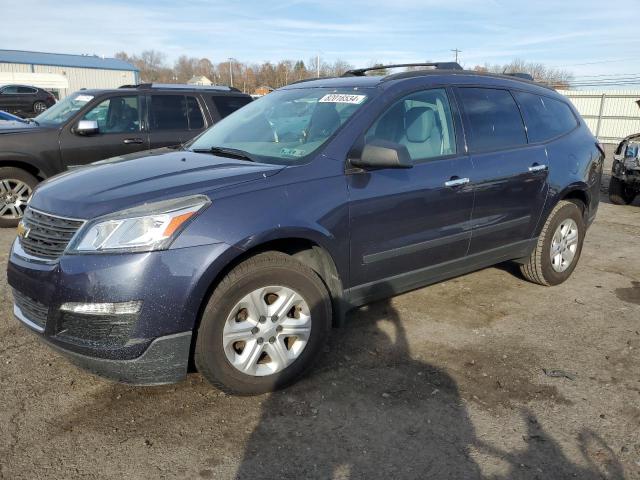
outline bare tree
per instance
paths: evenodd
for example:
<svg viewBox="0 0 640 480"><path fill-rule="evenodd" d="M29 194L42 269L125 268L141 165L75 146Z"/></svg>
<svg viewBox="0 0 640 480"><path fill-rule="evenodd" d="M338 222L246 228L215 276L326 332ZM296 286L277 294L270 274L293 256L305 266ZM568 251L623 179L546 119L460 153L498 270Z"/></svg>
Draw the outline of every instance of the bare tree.
<svg viewBox="0 0 640 480"><path fill-rule="evenodd" d="M505 73L527 73L531 75L535 81L545 83L556 88L568 88L573 78L573 74L567 70L549 67L541 63L529 62L519 59L515 59L512 61L503 65L496 64L492 65L487 63L483 66L475 66L474 70L483 72L504 74Z"/></svg>

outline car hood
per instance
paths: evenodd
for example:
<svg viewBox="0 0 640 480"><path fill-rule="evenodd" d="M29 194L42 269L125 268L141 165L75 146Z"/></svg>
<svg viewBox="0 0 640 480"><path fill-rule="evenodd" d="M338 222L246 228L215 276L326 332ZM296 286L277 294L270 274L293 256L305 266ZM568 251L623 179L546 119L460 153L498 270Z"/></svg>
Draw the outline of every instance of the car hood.
<svg viewBox="0 0 640 480"><path fill-rule="evenodd" d="M15 134L26 133L30 133L35 131L44 130L44 127L40 127L34 123L27 123L16 120L0 120L0 135L13 133Z"/></svg>
<svg viewBox="0 0 640 480"><path fill-rule="evenodd" d="M285 167L178 150L162 149L157 151L145 152L111 159L71 170L51 178L38 186L30 204L33 208L65 217L89 219L145 203L195 194L209 194L221 188L242 183L264 179L281 171Z"/></svg>

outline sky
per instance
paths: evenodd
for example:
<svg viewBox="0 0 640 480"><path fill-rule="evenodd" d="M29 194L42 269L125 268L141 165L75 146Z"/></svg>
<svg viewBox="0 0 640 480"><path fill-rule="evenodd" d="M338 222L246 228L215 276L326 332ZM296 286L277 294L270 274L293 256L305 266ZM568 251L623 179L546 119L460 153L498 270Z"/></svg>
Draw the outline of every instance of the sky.
<svg viewBox="0 0 640 480"><path fill-rule="evenodd" d="M84 53L111 56L121 50L134 54L151 48L166 53L169 63L184 54L220 62L230 57L246 62L276 61L281 59L306 60L317 55L327 62L340 58L356 66L367 66L375 62L391 63L454 60L453 48L461 49L459 62L467 68L488 63L506 63L515 58L570 70L576 77L640 72L640 38L634 18L640 8L640 0L612 0L607 2L588 0L541 1L401 0L348 0L192 1L138 0L134 1L66 0L60 1L0 0L0 9L5 20L0 31L0 48L66 53Z"/></svg>

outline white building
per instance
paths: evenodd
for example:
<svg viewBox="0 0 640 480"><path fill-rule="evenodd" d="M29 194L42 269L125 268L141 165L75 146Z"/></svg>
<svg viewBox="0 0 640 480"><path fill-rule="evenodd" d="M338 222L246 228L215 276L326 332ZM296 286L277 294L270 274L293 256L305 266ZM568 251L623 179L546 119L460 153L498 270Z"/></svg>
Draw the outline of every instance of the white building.
<svg viewBox="0 0 640 480"><path fill-rule="evenodd" d="M10 50L0 50L0 85L9 84L22 84L31 85L49 90L61 99L67 95L83 88L116 88L122 85L139 84L139 71L129 63L115 58L105 58L93 55L76 55Z"/></svg>

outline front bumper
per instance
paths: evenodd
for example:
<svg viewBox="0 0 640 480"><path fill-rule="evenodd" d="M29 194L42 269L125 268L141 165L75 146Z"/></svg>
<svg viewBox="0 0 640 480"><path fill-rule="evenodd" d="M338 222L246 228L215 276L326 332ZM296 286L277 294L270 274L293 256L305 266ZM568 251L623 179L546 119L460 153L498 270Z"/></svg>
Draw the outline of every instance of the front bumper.
<svg viewBox="0 0 640 480"><path fill-rule="evenodd" d="M14 312L16 318L49 345L70 358L73 363L100 375L120 382L145 385L171 383L186 377L192 334L202 301L229 248L226 244L220 243L145 253L90 255L65 255L56 263L35 262L19 255L19 248L12 248L7 271L9 285L13 288L16 301ZM142 301L141 310L119 325L110 323L113 317L95 315L70 317L59 309L63 303L117 303Z"/></svg>

